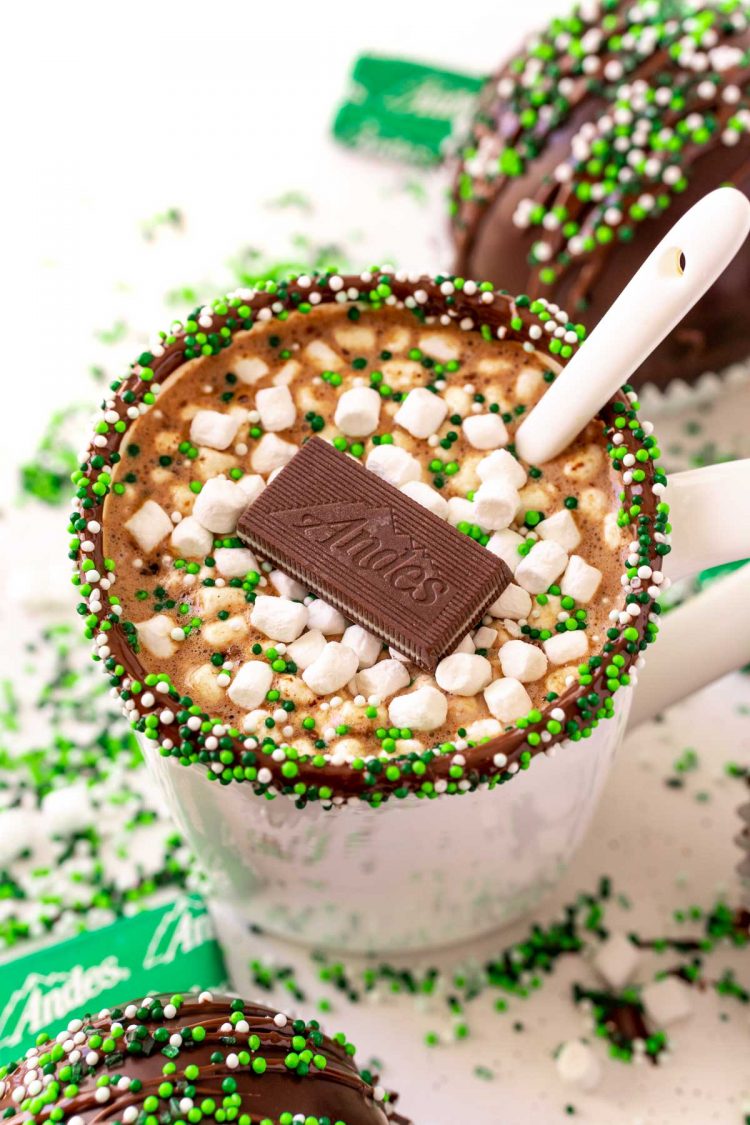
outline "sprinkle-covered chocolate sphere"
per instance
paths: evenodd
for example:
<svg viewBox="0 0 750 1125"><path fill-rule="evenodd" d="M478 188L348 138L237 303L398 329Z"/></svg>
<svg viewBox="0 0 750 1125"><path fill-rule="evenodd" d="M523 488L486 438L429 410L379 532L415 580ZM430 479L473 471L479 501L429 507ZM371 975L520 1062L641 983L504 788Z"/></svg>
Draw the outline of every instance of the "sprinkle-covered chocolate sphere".
<svg viewBox="0 0 750 1125"><path fill-rule="evenodd" d="M243 1125L409 1125L406 1119L394 1113L390 1096L367 1071L359 1072L353 1060L354 1048L342 1034L329 1039L314 1021L296 1020L263 1006L205 992L199 994L150 997L72 1021L52 1039L43 1036L20 1063L0 1068L0 1117L11 1125L28 1122L79 1125L103 1121L134 1125L192 1125L231 1122Z"/></svg>
<svg viewBox="0 0 750 1125"><path fill-rule="evenodd" d="M729 182L750 194L750 8L745 0L583 0L568 18L556 19L485 85L454 186L452 210L458 274L482 276L511 290L554 300L591 329L676 219L708 191ZM746 246L714 286L640 370L633 382L663 385L674 378L691 381L707 370L717 371L750 355L750 251Z"/></svg>

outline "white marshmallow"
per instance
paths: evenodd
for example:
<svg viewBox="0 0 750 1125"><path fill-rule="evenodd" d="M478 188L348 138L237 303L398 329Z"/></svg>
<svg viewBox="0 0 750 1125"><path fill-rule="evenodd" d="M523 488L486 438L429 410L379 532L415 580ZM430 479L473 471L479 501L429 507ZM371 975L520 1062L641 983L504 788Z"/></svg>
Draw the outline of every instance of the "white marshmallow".
<svg viewBox="0 0 750 1125"><path fill-rule="evenodd" d="M488 685L492 676L492 666L485 657L464 652L452 654L440 661L435 670L435 679L440 688L452 694L467 697L476 695Z"/></svg>
<svg viewBox="0 0 750 1125"><path fill-rule="evenodd" d="M366 467L387 482L399 488L410 481L419 480L421 476L421 466L418 460L398 445L381 445L373 449L369 454L366 461Z"/></svg>
<svg viewBox="0 0 750 1125"><path fill-rule="evenodd" d="M168 615L160 614L135 625L139 641L150 653L160 659L164 659L173 655L176 649L176 645L171 638L171 632L175 627L175 623Z"/></svg>
<svg viewBox="0 0 750 1125"><path fill-rule="evenodd" d="M478 523L475 504L473 502L461 497L450 497L447 503L447 520L452 526L456 526L462 522L473 524Z"/></svg>
<svg viewBox="0 0 750 1125"><path fill-rule="evenodd" d="M493 478L480 485L475 494L474 501L477 521L482 528L496 530L507 528L513 520L520 505L520 498L518 492L506 481L501 478Z"/></svg>
<svg viewBox="0 0 750 1125"><path fill-rule="evenodd" d="M377 660L383 646L381 640L356 623L347 627L343 634L342 642L358 654L359 670L371 667Z"/></svg>
<svg viewBox="0 0 750 1125"><path fill-rule="evenodd" d="M517 490L523 487L527 479L526 471L519 461L509 452L505 449L498 449L480 460L476 467L477 475L482 482L492 479L505 479Z"/></svg>
<svg viewBox="0 0 750 1125"><path fill-rule="evenodd" d="M521 556L518 552L518 547L523 541L523 536L509 529L502 529L492 535L487 545L487 549L504 561L511 572L515 573L521 561Z"/></svg>
<svg viewBox="0 0 750 1125"><path fill-rule="evenodd" d="M550 663L557 665L562 665L581 660L588 652L588 639L584 630L574 630L557 633L543 642L545 652Z"/></svg>
<svg viewBox="0 0 750 1125"><path fill-rule="evenodd" d="M482 626L473 633L472 639L475 649L481 648L486 650L491 648L497 639L498 633L496 629L486 626Z"/></svg>
<svg viewBox="0 0 750 1125"><path fill-rule="evenodd" d="M334 423L347 437L365 437L375 432L379 423L382 399L378 392L370 387L355 387L342 393L337 402L334 415Z"/></svg>
<svg viewBox="0 0 750 1125"><path fill-rule="evenodd" d="M253 553L248 548L217 548L213 554L217 571L222 577L230 579L235 578L244 578L251 570L260 573L260 567Z"/></svg>
<svg viewBox="0 0 750 1125"><path fill-rule="evenodd" d="M436 332L425 335L419 337L419 348L426 354L441 363L446 363L453 359L458 359L460 355L460 348L456 340L447 333Z"/></svg>
<svg viewBox="0 0 750 1125"><path fill-rule="evenodd" d="M209 530L201 525L195 517L191 516L182 520L175 526L170 539L171 545L180 557L187 559L203 558L211 553L213 542L213 536Z"/></svg>
<svg viewBox="0 0 750 1125"><path fill-rule="evenodd" d="M250 385L255 383L268 374L269 369L266 363L258 357L243 357L234 361L232 370L241 382Z"/></svg>
<svg viewBox="0 0 750 1125"><path fill-rule="evenodd" d="M247 713L242 720L242 728L246 733L253 734L262 729L265 721L270 715L269 710L262 708L256 708Z"/></svg>
<svg viewBox="0 0 750 1125"><path fill-rule="evenodd" d="M303 671L313 663L321 654L327 643L322 633L317 630L310 630L305 632L294 642L287 646L286 655Z"/></svg>
<svg viewBox="0 0 750 1125"><path fill-rule="evenodd" d="M423 387L417 387L410 391L399 407L394 417L394 422L406 430L416 438L426 439L440 428L448 412L448 406L443 398Z"/></svg>
<svg viewBox="0 0 750 1125"><path fill-rule="evenodd" d="M536 529L541 539L546 540L555 540L568 554L580 544L581 536L575 520L571 512L567 509L562 509L540 522Z"/></svg>
<svg viewBox="0 0 750 1125"><path fill-rule="evenodd" d="M537 541L526 556L521 559L516 568L515 573L516 582L532 594L544 593L564 571L568 561L567 553L556 542L550 541Z"/></svg>
<svg viewBox="0 0 750 1125"><path fill-rule="evenodd" d="M506 642L499 650L500 662L504 676L516 679L523 683L536 681L545 674L548 664L547 658L541 649L530 643L516 639Z"/></svg>
<svg viewBox="0 0 750 1125"><path fill-rule="evenodd" d="M448 702L446 696L430 685L425 685L412 692L395 697L389 705L389 720L393 726L414 731L428 731L436 729L443 725L447 716Z"/></svg>
<svg viewBox="0 0 750 1125"><path fill-rule="evenodd" d="M256 708L264 701L273 681L273 671L267 662L259 660L251 660L241 665L227 690L227 694L234 703L248 710Z"/></svg>
<svg viewBox="0 0 750 1125"><path fill-rule="evenodd" d="M402 486L401 491L410 498L424 507L440 518L444 519L448 518L449 504L436 489L421 481L411 481Z"/></svg>
<svg viewBox="0 0 750 1125"><path fill-rule="evenodd" d="M192 419L190 431L190 439L196 445L221 450L228 448L235 438L240 424L240 419L236 414L222 413L210 410L199 410Z"/></svg>
<svg viewBox="0 0 750 1125"><path fill-rule="evenodd" d="M405 664L396 659L386 659L378 662L370 668L361 670L358 674L356 680L357 691L367 698L374 696L382 700L386 699L400 689L408 686L410 682L410 676Z"/></svg>
<svg viewBox="0 0 750 1125"><path fill-rule="evenodd" d="M494 617L511 619L516 621L528 618L532 605L531 597L526 590L514 583L510 583L499 597L489 608L489 613Z"/></svg>
<svg viewBox="0 0 750 1125"><path fill-rule="evenodd" d="M249 474L242 477L236 482L238 488L242 491L246 498L246 504L252 503L260 494L266 486L265 482L261 476L257 474Z"/></svg>
<svg viewBox="0 0 750 1125"><path fill-rule="evenodd" d="M339 642L334 641L327 643L317 658L302 672L302 677L306 684L318 695L326 695L343 688L356 673L358 664L358 656L351 648Z"/></svg>
<svg viewBox="0 0 750 1125"><path fill-rule="evenodd" d="M517 679L509 677L495 679L484 691L484 698L490 712L495 718L507 723L523 717L532 709L532 701L522 683Z"/></svg>
<svg viewBox="0 0 750 1125"><path fill-rule="evenodd" d="M593 966L612 989L618 992L622 990L632 977L641 959L641 953L625 934L620 932L613 932L609 937L598 949L593 961Z"/></svg>
<svg viewBox="0 0 750 1125"><path fill-rule="evenodd" d="M275 569L268 574L268 577L280 595L287 598L297 601L301 601L307 596L309 592L303 585L293 578L280 571Z"/></svg>
<svg viewBox="0 0 750 1125"><path fill-rule="evenodd" d="M66 785L61 788L53 789L41 801L41 815L43 819L45 835L64 836L80 830L93 820L95 816L91 801L91 791L85 781Z"/></svg>
<svg viewBox="0 0 750 1125"><path fill-rule="evenodd" d="M147 554L154 550L172 530L174 526L168 514L158 503L149 499L125 522L124 526L136 541L141 551Z"/></svg>
<svg viewBox="0 0 750 1125"><path fill-rule="evenodd" d="M308 612L306 607L300 603L292 601L286 598L267 595L257 595L250 618L253 626L270 638L287 643L294 641L302 632L307 625Z"/></svg>
<svg viewBox="0 0 750 1125"><path fill-rule="evenodd" d="M692 1014L692 999L688 985L671 975L660 980L648 984L642 989L641 998L650 1019L660 1028L684 1019Z"/></svg>
<svg viewBox="0 0 750 1125"><path fill-rule="evenodd" d="M246 493L233 482L224 478L217 477L205 482L194 503L193 514L200 524L212 532L225 535L234 532L239 517L248 505Z"/></svg>
<svg viewBox="0 0 750 1125"><path fill-rule="evenodd" d="M576 602L585 604L591 601L599 587L603 576L599 569L587 563L581 556L573 555L570 559L560 584L563 595L572 597Z"/></svg>
<svg viewBox="0 0 750 1125"><path fill-rule="evenodd" d="M467 442L474 448L480 450L492 450L508 444L508 433L505 425L499 414L487 413L470 415L462 422L462 429Z"/></svg>
<svg viewBox="0 0 750 1125"><path fill-rule="evenodd" d="M558 1075L565 1084L586 1091L592 1090L601 1082L602 1072L602 1067L598 1057L592 1048L587 1044L579 1040L572 1040L563 1044L556 1058L556 1067Z"/></svg>
<svg viewBox="0 0 750 1125"><path fill-rule="evenodd" d="M255 399L255 406L260 416L261 423L265 432L276 432L290 428L296 420L296 407L292 396L287 386L275 386L258 390Z"/></svg>
<svg viewBox="0 0 750 1125"><path fill-rule="evenodd" d="M308 613L308 628L317 629L325 635L342 634L347 626L347 620L337 609L321 599L315 599L307 605Z"/></svg>
<svg viewBox="0 0 750 1125"><path fill-rule="evenodd" d="M305 351L306 356L318 366L322 371L329 370L337 370L341 365L341 357L324 340L313 340L306 346Z"/></svg>
<svg viewBox="0 0 750 1125"><path fill-rule="evenodd" d="M264 433L251 455L251 464L256 473L266 476L278 469L284 467L298 451L298 446L278 438L275 433Z"/></svg>
<svg viewBox="0 0 750 1125"><path fill-rule="evenodd" d="M453 650L453 654L463 653L474 654L476 646L470 634L466 634Z"/></svg>

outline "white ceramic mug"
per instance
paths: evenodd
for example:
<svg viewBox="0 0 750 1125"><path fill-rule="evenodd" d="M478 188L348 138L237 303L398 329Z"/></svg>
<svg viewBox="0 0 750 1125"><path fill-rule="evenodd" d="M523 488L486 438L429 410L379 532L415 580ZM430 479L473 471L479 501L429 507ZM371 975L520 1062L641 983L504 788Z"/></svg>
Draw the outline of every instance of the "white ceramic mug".
<svg viewBox="0 0 750 1125"><path fill-rule="evenodd" d="M510 923L535 906L559 879L585 834L629 719L634 692L630 688L615 695L615 718L599 724L586 741L558 745L553 756L537 755L530 768L502 787L424 801L413 795L375 809L361 801L327 811L313 803L300 810L288 799L262 800L246 785L221 786L207 781L200 766L183 767L142 739L145 756L183 834L208 873L221 916L232 918L232 944L243 921L286 938L332 950L390 953L458 942ZM640 675L633 716L640 721L750 659L750 570L747 566L665 616L654 651ZM750 460L679 474L670 481L667 497L673 512L673 548L664 570L673 577L750 555Z"/></svg>

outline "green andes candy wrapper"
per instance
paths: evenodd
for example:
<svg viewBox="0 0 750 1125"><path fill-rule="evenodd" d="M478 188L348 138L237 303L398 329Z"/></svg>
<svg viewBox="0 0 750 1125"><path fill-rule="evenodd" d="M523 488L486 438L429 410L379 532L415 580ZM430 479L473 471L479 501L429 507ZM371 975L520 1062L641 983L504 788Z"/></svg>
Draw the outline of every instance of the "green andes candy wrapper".
<svg viewBox="0 0 750 1125"><path fill-rule="evenodd" d="M215 939L210 918L203 901L197 896L183 896L155 909L145 911L103 927L0 963L0 1059L19 1057L35 1043L38 1032L50 1031L83 1012L95 1012L136 995L225 986L227 976L221 951Z"/></svg>
<svg viewBox="0 0 750 1125"><path fill-rule="evenodd" d="M481 77L433 67L401 59L364 55L357 59L352 70L349 97L339 108L333 124L333 134L342 144L383 158L421 165L437 164L444 158L447 144L473 112L477 94L483 83Z"/></svg>

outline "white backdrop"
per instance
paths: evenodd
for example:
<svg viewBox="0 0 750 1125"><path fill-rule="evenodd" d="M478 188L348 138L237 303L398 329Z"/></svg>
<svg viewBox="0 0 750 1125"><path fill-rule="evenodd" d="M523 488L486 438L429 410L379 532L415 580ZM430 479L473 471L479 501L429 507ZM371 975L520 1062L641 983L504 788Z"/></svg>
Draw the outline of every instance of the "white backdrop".
<svg viewBox="0 0 750 1125"><path fill-rule="evenodd" d="M446 264L441 174L422 176L426 200L404 189L412 170L372 163L338 149L327 139L334 106L344 93L349 65L364 50L381 51L482 72L492 67L524 33L560 7L550 0L472 0L468 3L382 0L377 4L259 3L140 0L118 3L38 3L3 11L3 173L2 300L3 380L8 397L0 444L0 501L12 508L15 465L30 454L53 406L99 397L87 369L112 355L93 335L123 319L129 327L120 355L134 355L140 335L164 326L163 293L176 286L215 279L218 287L231 283L225 262L244 244L259 246L268 254L288 253L290 234L303 229L320 241L345 241L357 264L394 257L400 265L433 269ZM745 1010L723 1006L713 995L695 998L696 1016L677 1032L675 1057L660 1070L605 1063L605 1081L597 1093L584 1097L559 1085L551 1055L558 1043L585 1031L569 1000L570 982L581 970L570 966L504 1023L482 999L471 1017L471 1040L430 1051L421 1042L434 1021L407 999L376 1007L336 1007L334 1023L348 1030L363 1052L386 1059L385 1080L403 1091L403 1108L421 1125L514 1125L570 1121L562 1106L575 1102L580 1120L601 1125L642 1122L739 1122L743 1099L750 1098L750 1034ZM625 746L588 845L543 918L607 872L635 904L620 924L663 933L673 908L695 902L708 906L721 882L731 887L738 787L722 778L726 760L750 761L750 683L737 675L692 701L663 724L644 728ZM691 410L663 422L672 463L685 459L685 421L706 424L720 451L749 453L750 394L737 389L709 414ZM27 508L0 527L6 577L10 535L40 561L61 533L59 514L45 523ZM688 744L701 752L700 785L711 794L707 805L663 786L673 762ZM185 233L159 232L154 242L143 241L141 223L173 205L186 215ZM266 201L292 189L308 193L316 202L314 215L270 209ZM7 638L20 625L12 607L3 604L0 626ZM477 1062L493 1069L496 1080L484 1083L472 1073ZM507 944L508 934L484 947L477 956ZM510 1029L515 1017L526 1024L523 1035ZM6 642L2 659L10 665L13 651Z"/></svg>

